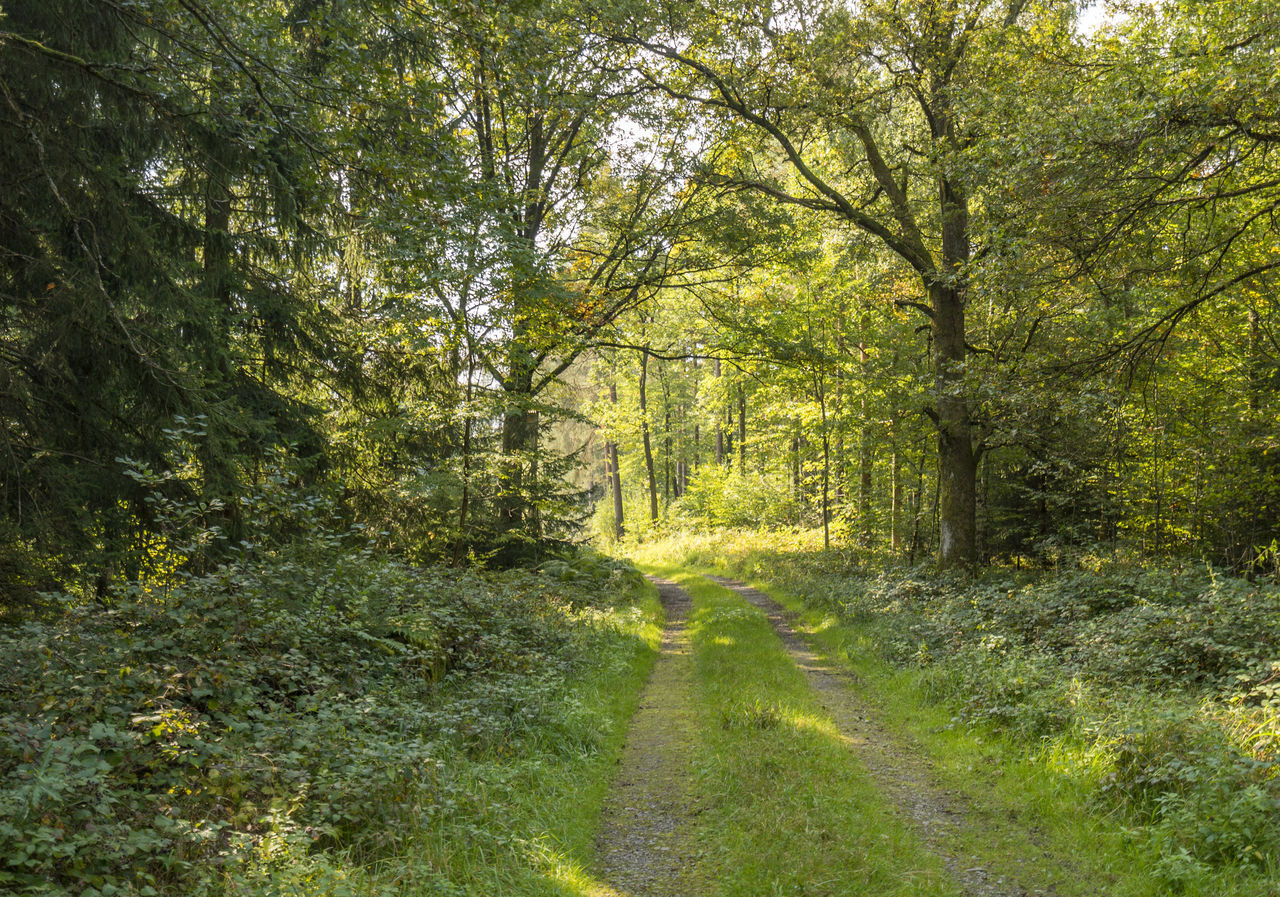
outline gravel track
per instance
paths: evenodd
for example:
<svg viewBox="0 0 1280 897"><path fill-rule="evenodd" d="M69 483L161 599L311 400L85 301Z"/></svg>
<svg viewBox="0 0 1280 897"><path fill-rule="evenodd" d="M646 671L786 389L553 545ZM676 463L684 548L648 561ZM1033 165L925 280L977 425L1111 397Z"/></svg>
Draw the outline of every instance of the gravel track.
<svg viewBox="0 0 1280 897"><path fill-rule="evenodd" d="M655 578L666 616L659 655L630 725L615 779L603 808L601 829L596 844L601 878L609 887L594 897L699 897L686 889L694 862L687 831L697 813L687 789L695 747L694 685L690 643L685 627L692 603L688 594L672 582ZM878 787L886 803L910 825L927 848L938 856L965 897L1052 897L1058 893L1052 884L1029 887L1009 876L989 872L981 858L961 853L956 834L981 826L992 830L1004 824L1014 828L1017 837L1033 844L1038 840L1032 830L1016 831L1018 824L980 820L963 796L938 786L922 753L891 732L878 720L875 708L863 699L857 677L850 671L825 661L792 626L793 616L768 595L731 578L709 577L712 581L735 592L764 613L838 729L842 740Z"/></svg>
<svg viewBox="0 0 1280 897"><path fill-rule="evenodd" d="M873 707L860 697L857 678L851 671L831 664L812 650L807 640L791 626L793 615L765 593L726 577L710 576L710 580L733 591L764 612L794 662L800 668L840 732L842 739L876 784L887 803L896 808L930 850L942 859L950 875L969 897L1050 897L1058 892L1052 885L1030 888L1010 878L990 874L980 857L959 855L954 840L959 829L977 826L973 812L961 795L941 789L932 781L927 760L917 751L887 731L877 719ZM1034 833L1026 832L1025 838L1034 843Z"/></svg>

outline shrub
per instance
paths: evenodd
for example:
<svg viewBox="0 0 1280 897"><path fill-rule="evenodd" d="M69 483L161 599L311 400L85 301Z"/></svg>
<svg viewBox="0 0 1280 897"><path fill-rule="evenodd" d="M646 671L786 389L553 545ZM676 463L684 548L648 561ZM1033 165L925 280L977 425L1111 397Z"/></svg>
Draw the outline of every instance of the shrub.
<svg viewBox="0 0 1280 897"><path fill-rule="evenodd" d="M680 501L677 512L679 516L699 521L712 526L737 527L759 526L763 520L776 525L787 525L799 523L800 506L786 487L777 483L775 479L751 473L744 474L716 465L704 465L689 483L687 491Z"/></svg>
<svg viewBox="0 0 1280 897"><path fill-rule="evenodd" d="M450 765L457 756L509 755L529 739L553 739L567 751L592 751L599 742L600 719L563 711L558 695L600 638L590 607L617 602L599 597L598 582L565 584L531 573L416 568L357 549L319 551L311 543L244 556L203 576L177 580L162 591L136 584L115 596L109 607L63 599L57 616L0 629L0 798L0 889L46 894L199 893L274 887L281 856L316 856L336 848L361 861L398 852L420 823L453 802ZM338 894L343 875L319 857L305 863ZM627 572L611 566L605 583Z"/></svg>

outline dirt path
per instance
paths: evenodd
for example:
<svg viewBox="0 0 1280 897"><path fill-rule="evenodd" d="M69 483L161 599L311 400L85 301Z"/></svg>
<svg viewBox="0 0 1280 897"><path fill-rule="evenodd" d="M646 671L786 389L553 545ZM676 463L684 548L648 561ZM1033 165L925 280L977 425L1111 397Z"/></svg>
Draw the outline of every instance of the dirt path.
<svg viewBox="0 0 1280 897"><path fill-rule="evenodd" d="M928 761L884 729L876 720L874 711L858 694L856 677L849 671L829 664L812 650L805 639L790 626L791 615L767 594L725 577L708 577L719 584L734 591L765 613L795 663L799 666L839 730L846 744L872 777L887 802L898 809L929 848L943 860L948 871L966 894L975 897L1020 897L1056 894L1053 885L1029 888L1016 881L989 873L979 857L958 855L956 834L959 830L976 826L976 816L960 795L942 790L930 780ZM1025 832L1025 839L1035 841L1031 832Z"/></svg>
<svg viewBox="0 0 1280 897"><path fill-rule="evenodd" d="M699 897L686 891L694 859L687 834L696 812L687 789L695 743L694 680L690 644L684 625L691 610L690 596L672 582L654 579L667 615L661 650L631 723L614 784L605 802L597 848L601 877L609 886L592 897ZM709 577L763 611L794 662L802 670L852 754L876 784L886 803L900 814L931 852L941 858L951 877L967 897L1053 897L1056 888L989 872L981 858L962 851L958 833L1002 831L1003 839L1035 844L1035 834L1016 823L981 819L961 795L942 789L933 780L928 759L877 721L876 710L863 699L854 673L823 660L791 625L791 615L765 593L724 577Z"/></svg>
<svg viewBox="0 0 1280 897"><path fill-rule="evenodd" d="M631 722L616 778L602 812L602 826L596 845L603 878L620 897L687 897L679 884L688 863L689 847L681 832L693 813L685 787L693 755L694 712L692 702L693 679L691 653L685 623L692 603L687 593L671 582L655 579L666 615L660 653Z"/></svg>

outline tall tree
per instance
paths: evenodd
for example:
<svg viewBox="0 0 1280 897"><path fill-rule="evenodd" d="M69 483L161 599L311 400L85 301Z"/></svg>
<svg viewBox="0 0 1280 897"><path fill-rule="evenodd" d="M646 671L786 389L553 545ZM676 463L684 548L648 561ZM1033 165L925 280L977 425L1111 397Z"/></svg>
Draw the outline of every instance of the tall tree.
<svg viewBox="0 0 1280 897"><path fill-rule="evenodd" d="M646 74L675 101L701 105L727 136L736 128L760 143L754 152L742 146L712 159L705 175L713 183L758 191L779 201L831 214L869 235L918 274L926 300L898 299L925 316L932 331L933 405L942 486L940 564L965 565L976 560L976 470L981 449L964 376L969 358L966 325L972 247L970 225L973 186L959 161L984 123L966 117L966 93L986 77L980 62L985 47L1009 38L1029 11L1027 3L986 0L863 4L852 10L843 4L801 1L784 4L735 3L729 8L684 4L663 11L660 24L638 16L612 24L611 38L647 53ZM1067 18L1050 19L1065 28Z"/></svg>
<svg viewBox="0 0 1280 897"><path fill-rule="evenodd" d="M177 415L200 443L199 474L170 484L200 495L209 518L234 539L244 471L271 441L315 442L312 414L286 388L297 372L333 358L328 317L311 286L306 263L328 197L323 182L325 140L313 114L323 96L308 24L289 29L288 9L247 9L217 2L43 3L16 1L5 5L0 45L0 166L0 268L6 377L0 393L6 475L5 515L15 531L77 546L51 555L74 565L89 544L104 553L94 563L104 571L147 526L149 511L118 460L125 456L156 465Z"/></svg>
<svg viewBox="0 0 1280 897"><path fill-rule="evenodd" d="M570 17L570 5L552 0L532 0L502 7L458 10L451 22L447 65L472 182L485 268L484 299L470 308L444 295L446 314L469 338L470 351L501 393L502 451L498 505L498 528L519 539L534 498L528 480L537 456L537 419L542 395L618 316L642 303L673 276L673 249L688 239L681 234L693 195L679 192L679 137L621 146L608 136L625 116L643 116L637 102L643 92L605 44L581 30Z"/></svg>

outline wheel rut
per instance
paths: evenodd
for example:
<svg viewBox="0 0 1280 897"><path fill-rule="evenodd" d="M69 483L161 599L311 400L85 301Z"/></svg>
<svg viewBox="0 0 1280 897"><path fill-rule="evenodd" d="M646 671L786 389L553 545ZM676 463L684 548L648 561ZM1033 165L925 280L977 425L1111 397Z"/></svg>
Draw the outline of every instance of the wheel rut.
<svg viewBox="0 0 1280 897"><path fill-rule="evenodd" d="M927 760L887 730L877 719L873 708L859 696L856 675L823 659L791 625L792 615L767 594L727 577L710 576L710 580L733 591L764 612L794 662L801 669L840 733L843 741L878 786L887 803L896 808L930 850L942 860L951 877L968 897L1050 897L1058 893L1052 884L1030 887L1012 878L990 872L979 857L960 855L955 840L957 831L977 825L974 812L961 795L941 789L930 778Z"/></svg>
<svg viewBox="0 0 1280 897"><path fill-rule="evenodd" d="M690 862L690 846L683 834L694 813L686 787L693 759L695 722L691 650L685 626L691 607L691 597L674 583L654 578L666 616L659 654L630 725L615 780L602 809L601 828L596 847L602 877L612 889L604 894L619 897L690 897L680 886Z"/></svg>

